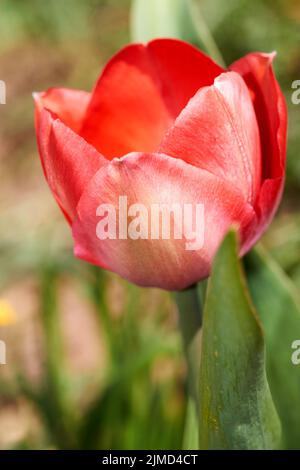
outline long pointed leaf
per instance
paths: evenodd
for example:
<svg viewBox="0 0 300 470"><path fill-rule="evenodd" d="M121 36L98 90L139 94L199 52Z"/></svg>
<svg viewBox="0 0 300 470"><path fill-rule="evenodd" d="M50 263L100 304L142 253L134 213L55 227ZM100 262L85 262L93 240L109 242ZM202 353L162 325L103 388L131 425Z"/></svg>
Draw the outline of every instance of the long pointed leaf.
<svg viewBox="0 0 300 470"><path fill-rule="evenodd" d="M199 429L200 449L273 449L280 446L280 423L272 399L265 372L265 347L263 333L256 314L250 300L238 259L235 233L230 232L224 241L216 257L208 287L203 323L202 349L200 373L200 425Z"/></svg>

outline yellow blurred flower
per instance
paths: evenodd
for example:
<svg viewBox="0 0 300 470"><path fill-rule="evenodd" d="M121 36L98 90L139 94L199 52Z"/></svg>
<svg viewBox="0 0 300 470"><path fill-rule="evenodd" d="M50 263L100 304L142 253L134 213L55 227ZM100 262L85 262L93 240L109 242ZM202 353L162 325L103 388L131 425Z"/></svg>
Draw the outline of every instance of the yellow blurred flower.
<svg viewBox="0 0 300 470"><path fill-rule="evenodd" d="M3 299L0 299L0 327L3 326L7 326L12 324L15 323L16 319L16 313L14 309L11 304L7 301Z"/></svg>

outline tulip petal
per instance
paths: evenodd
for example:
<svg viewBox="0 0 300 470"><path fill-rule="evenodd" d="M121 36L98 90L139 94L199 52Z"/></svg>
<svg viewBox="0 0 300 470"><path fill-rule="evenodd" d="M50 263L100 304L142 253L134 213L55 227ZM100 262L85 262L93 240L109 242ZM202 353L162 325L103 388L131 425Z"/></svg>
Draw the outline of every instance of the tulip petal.
<svg viewBox="0 0 300 470"><path fill-rule="evenodd" d="M274 179L268 179L263 182L257 202L254 209L257 215L256 218L252 222L251 235L247 237L243 249L243 254L249 251L261 237L271 222L276 212L282 196L284 181L282 178L276 178Z"/></svg>
<svg viewBox="0 0 300 470"><path fill-rule="evenodd" d="M87 117L80 133L86 141L90 143L109 159L123 155L135 149L150 151L158 146L162 136L166 130L172 123L172 119L168 111L156 85L150 77L130 64L121 61L112 64L103 76L94 94L87 112Z"/></svg>
<svg viewBox="0 0 300 470"><path fill-rule="evenodd" d="M286 153L286 142L287 114L285 100L274 75L272 63L275 54L255 53L251 53L231 65L229 68L239 73L242 76L252 93L253 102L259 126L262 145L263 173L263 179L281 177L284 173Z"/></svg>
<svg viewBox="0 0 300 470"><path fill-rule="evenodd" d="M165 133L181 110L200 87L211 84L216 77L224 70L209 58L192 46L181 41L168 39L160 39L153 41L146 45L139 44L129 45L116 54L105 68L94 90L81 131L82 136L108 158L120 156L132 151L155 151Z"/></svg>
<svg viewBox="0 0 300 470"><path fill-rule="evenodd" d="M77 203L86 185L99 168L108 162L91 146L47 110L43 109L40 114L38 122L37 136L39 151L45 175L48 183L58 203L69 221L72 221L74 217Z"/></svg>
<svg viewBox="0 0 300 470"><path fill-rule="evenodd" d="M90 262L103 266L119 274L130 281L143 286L154 286L172 290L182 289L206 277L209 273L212 258L228 228L233 224L239 224L242 238L244 229L255 216L253 209L245 200L244 196L225 181L204 170L192 166L180 160L161 154L132 153L120 159L115 159L97 172L84 192L77 206L77 217L73 224L73 235L75 243L75 255ZM171 218L171 237L152 239L151 230L156 225L150 215L154 204L171 208L175 205L185 211L185 204L190 205L196 211L196 204L203 205L204 211L204 220L197 226L199 239L203 230L204 243L189 251L186 244L189 239L187 232L183 229L182 236L176 239L172 230L180 225L174 214ZM120 196L127 197L127 211L134 204L143 204L147 210L147 215L143 214L140 227L143 238L133 239L118 221L120 216L125 213L124 220L129 226L134 219L128 215L126 210L119 209ZM110 204L116 215L117 230L114 234L114 226L109 227L110 238L100 239L97 230L100 219L97 215L102 204ZM120 239L119 231L123 228L124 239Z"/></svg>
<svg viewBox="0 0 300 470"><path fill-rule="evenodd" d="M236 188L243 192L248 202L253 203L260 188L261 176L261 158L259 134L257 123L249 92L243 80L237 73L229 72L221 75L214 80L214 85L200 89L177 118L173 126L168 132L162 142L159 151L183 160L208 171L219 177L231 182Z"/></svg>
<svg viewBox="0 0 300 470"><path fill-rule="evenodd" d="M256 238L260 237L267 227L272 219L280 201L283 189L286 158L287 116L287 111L284 97L277 82L273 72L272 63L275 54L255 53L251 53L231 65L230 68L236 71L242 76L252 93L254 107L260 131L260 135L262 152L262 176L263 181L261 190L255 208L259 218Z"/></svg>
<svg viewBox="0 0 300 470"><path fill-rule="evenodd" d="M209 57L201 51L193 46L185 42L173 39L158 39L150 42L147 47L152 63L155 67L161 82L162 92L173 116L176 117L186 105L189 100L201 87L211 85L216 77L225 71Z"/></svg>
<svg viewBox="0 0 300 470"><path fill-rule="evenodd" d="M44 107L59 117L60 120L67 126L71 128L74 132L78 132L82 126L82 122L89 102L91 97L90 93L83 91L64 88L49 88L47 91L33 94L36 106L36 121L38 121L41 112Z"/></svg>

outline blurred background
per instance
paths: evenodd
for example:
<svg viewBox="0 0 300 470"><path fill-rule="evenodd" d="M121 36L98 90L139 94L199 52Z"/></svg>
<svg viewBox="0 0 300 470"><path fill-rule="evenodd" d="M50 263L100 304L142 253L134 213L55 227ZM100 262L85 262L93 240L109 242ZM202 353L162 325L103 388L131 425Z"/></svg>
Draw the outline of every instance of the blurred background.
<svg viewBox="0 0 300 470"><path fill-rule="evenodd" d="M73 258L70 232L45 183L36 147L33 119L32 92L44 90L51 86L61 86L90 90L107 59L122 46L130 41L130 0L0 0L0 77L7 85L6 105L0 105L0 340L5 341L7 350L6 365L0 365L0 449L26 448L173 449L181 447L183 425L186 406L186 373L177 325L176 309L169 294L158 290L138 288L108 273ZM289 135L287 185L282 205L270 229L262 242L300 289L300 217L299 208L300 186L300 105L291 104L292 82L300 78L300 1L294 0L200 0L201 23L200 31L186 23L183 35L204 50L214 39L227 65L249 51L277 51L275 69L289 106ZM159 27L166 28L167 14ZM135 36L141 34L133 28Z"/></svg>

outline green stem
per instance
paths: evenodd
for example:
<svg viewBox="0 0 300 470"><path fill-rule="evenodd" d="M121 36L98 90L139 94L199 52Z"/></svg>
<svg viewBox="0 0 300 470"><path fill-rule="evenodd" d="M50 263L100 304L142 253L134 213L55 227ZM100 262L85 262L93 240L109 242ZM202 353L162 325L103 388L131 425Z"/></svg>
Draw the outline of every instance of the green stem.
<svg viewBox="0 0 300 470"><path fill-rule="evenodd" d="M202 308L196 285L190 288L175 294L175 298L179 314L179 322L188 368L188 407L186 427L184 439L184 448L194 448L194 442L197 442L198 402L198 382L200 362L201 344Z"/></svg>
<svg viewBox="0 0 300 470"><path fill-rule="evenodd" d="M110 365L114 361L115 357L115 343L114 339L115 331L113 322L110 310L107 302L106 295L108 280L107 276L104 270L100 268L95 266L91 266L92 280L88 285L91 293L91 297L96 309L98 317L99 325L101 332L104 336L104 340L106 345L106 349L109 356L109 360L108 361Z"/></svg>
<svg viewBox="0 0 300 470"><path fill-rule="evenodd" d="M63 341L60 330L60 321L57 303L57 273L54 267L45 267L41 276L42 280L41 285L41 306L43 327L45 338L46 360L46 374L44 387L40 401L41 407L47 421L50 430L59 448L76 448L77 444L76 429L76 419L75 414L69 394L68 379L65 370Z"/></svg>

